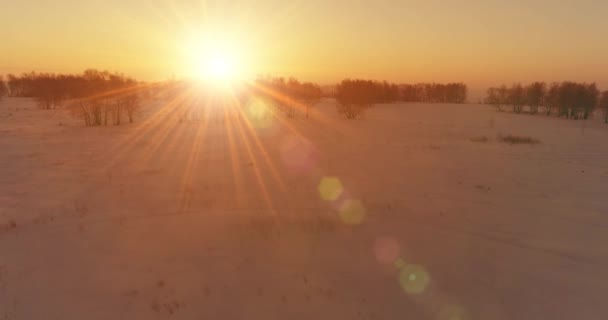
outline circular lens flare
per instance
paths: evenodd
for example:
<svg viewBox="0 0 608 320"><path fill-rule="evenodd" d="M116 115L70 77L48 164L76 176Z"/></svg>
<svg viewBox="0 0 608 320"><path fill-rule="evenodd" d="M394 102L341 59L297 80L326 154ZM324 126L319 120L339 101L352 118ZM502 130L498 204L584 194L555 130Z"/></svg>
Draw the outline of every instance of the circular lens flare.
<svg viewBox="0 0 608 320"><path fill-rule="evenodd" d="M393 263L398 259L400 251L400 246L398 242L394 238L388 237L377 238L374 244L374 252L377 260L381 263L385 264L389 264Z"/></svg>
<svg viewBox="0 0 608 320"><path fill-rule="evenodd" d="M337 199L341 195L344 190L343 186L339 178L331 176L327 177L321 178L321 181L318 186L318 191L322 199L326 201L332 201Z"/></svg>
<svg viewBox="0 0 608 320"><path fill-rule="evenodd" d="M410 294L420 294L425 292L430 281L430 277L425 268L419 265L408 264L401 269L399 277L399 281L401 286L403 290Z"/></svg>
<svg viewBox="0 0 608 320"><path fill-rule="evenodd" d="M438 315L438 320L467 320L471 319L470 315L467 310L463 307L456 304L452 304L442 307Z"/></svg>
<svg viewBox="0 0 608 320"><path fill-rule="evenodd" d="M344 202L341 207L339 215L343 222L350 225L360 225L363 221L366 214L366 210L363 204L360 200L354 199L349 199Z"/></svg>

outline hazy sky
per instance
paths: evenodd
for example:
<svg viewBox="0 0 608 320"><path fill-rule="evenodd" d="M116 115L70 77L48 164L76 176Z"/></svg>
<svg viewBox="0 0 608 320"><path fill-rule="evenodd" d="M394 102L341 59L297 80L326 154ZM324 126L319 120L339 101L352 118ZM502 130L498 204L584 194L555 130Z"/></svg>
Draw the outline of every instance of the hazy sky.
<svg viewBox="0 0 608 320"><path fill-rule="evenodd" d="M519 80L525 82L537 79L549 81L562 80L595 81L608 90L608 1L485 1L332 0L248 0L238 1L164 0L0 0L0 74L15 73L31 70L59 72L79 72L88 67L120 71L143 79L160 80L192 74L192 61L186 52L197 34L204 34L226 42L252 74L291 75L328 84L348 76L408 82L425 81L465 81L474 87Z"/></svg>

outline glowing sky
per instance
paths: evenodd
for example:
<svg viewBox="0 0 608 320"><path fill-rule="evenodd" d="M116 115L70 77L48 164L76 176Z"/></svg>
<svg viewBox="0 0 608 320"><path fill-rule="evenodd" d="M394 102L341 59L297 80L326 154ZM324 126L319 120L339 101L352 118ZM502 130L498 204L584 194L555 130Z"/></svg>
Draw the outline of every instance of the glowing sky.
<svg viewBox="0 0 608 320"><path fill-rule="evenodd" d="M202 33L229 43L245 62L249 74L290 75L323 83L330 83L345 77L360 77L408 82L427 81L464 81L473 86L517 81L556 80L597 81L603 89L608 86L608 44L606 40L608 1L483 1L333 0L265 0L221 1L185 0L0 0L0 74L28 71L79 72L88 67L120 71L147 80L158 80L191 75L193 65L184 52L190 38Z"/></svg>

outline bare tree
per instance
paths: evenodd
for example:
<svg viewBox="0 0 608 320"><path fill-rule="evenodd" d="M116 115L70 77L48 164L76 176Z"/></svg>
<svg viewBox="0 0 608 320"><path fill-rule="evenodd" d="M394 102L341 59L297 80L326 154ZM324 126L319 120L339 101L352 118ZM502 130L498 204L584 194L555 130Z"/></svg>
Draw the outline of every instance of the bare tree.
<svg viewBox="0 0 608 320"><path fill-rule="evenodd" d="M319 86L310 82L300 83L298 81L298 86L291 89L294 91L294 98L304 105L305 109L305 114L306 118L309 118L309 113L310 107L318 103L322 95L322 91Z"/></svg>
<svg viewBox="0 0 608 320"><path fill-rule="evenodd" d="M130 123L134 123L134 117L135 113L139 110L140 106L139 99L140 101L138 94L135 92L129 94L125 96L123 101L123 105L128 117Z"/></svg>
<svg viewBox="0 0 608 320"><path fill-rule="evenodd" d="M502 106L498 93L498 89L493 87L491 87L487 89L486 93L487 95L485 99L485 103L497 107L498 111L502 111Z"/></svg>
<svg viewBox="0 0 608 320"><path fill-rule="evenodd" d="M579 103L583 110L583 119L588 119L593 112L594 108L597 106L598 102L599 91L595 83L590 84L583 84L581 89L582 91L582 96L578 99L580 99Z"/></svg>
<svg viewBox="0 0 608 320"><path fill-rule="evenodd" d="M500 87L492 87L487 90L487 95L484 103L493 105L497 107L498 111L502 112L503 110L502 108L504 105L509 103L509 91L504 84Z"/></svg>
<svg viewBox="0 0 608 320"><path fill-rule="evenodd" d="M309 109L321 99L322 92L319 86L310 82L301 82L295 78L291 78L287 81L283 78L262 77L257 79L254 86L249 89L249 93L254 95L259 99L266 100L268 104L273 106L284 113L287 117L294 118L300 111L304 111L307 119L309 115Z"/></svg>
<svg viewBox="0 0 608 320"><path fill-rule="evenodd" d="M576 91L576 83L567 81L561 83L559 87L558 94L558 116L560 117L564 116L567 118L574 117L574 110Z"/></svg>
<svg viewBox="0 0 608 320"><path fill-rule="evenodd" d="M497 88L497 92L500 105L505 105L509 103L509 91L507 87L504 84Z"/></svg>
<svg viewBox="0 0 608 320"><path fill-rule="evenodd" d="M552 83L547 91L544 102L545 112L546 115L549 116L551 115L552 109L558 109L560 104L559 101L560 96L559 94L560 88L560 84L558 83Z"/></svg>
<svg viewBox="0 0 608 320"><path fill-rule="evenodd" d="M2 99L2 97L6 96L8 92L7 87L4 81L4 79L2 75L0 75L0 99Z"/></svg>
<svg viewBox="0 0 608 320"><path fill-rule="evenodd" d="M343 81L336 87L336 92L337 108L339 113L344 115L348 119L354 119L360 116L366 108L371 107L376 102L375 87L373 82L368 80L352 80L348 79Z"/></svg>
<svg viewBox="0 0 608 320"><path fill-rule="evenodd" d="M543 103L544 98L546 93L546 84L543 82L535 82L525 87L526 104L530 107L530 113L535 114L537 113L539 108Z"/></svg>
<svg viewBox="0 0 608 320"><path fill-rule="evenodd" d="M509 90L509 102L513 107L513 111L516 113L521 113L523 110L523 106L525 103L525 93L524 89L521 84L517 83L512 86Z"/></svg>
<svg viewBox="0 0 608 320"><path fill-rule="evenodd" d="M534 114L538 112L538 108L544 104L546 116L551 115L553 109L557 109L557 116L573 119L587 119L592 115L594 108L598 105L599 91L595 83L578 83L567 81L560 83L552 83L547 91L545 82L535 82L524 87L518 83L514 84L511 88L507 89L503 87L499 88L490 88L485 102L497 105L501 104L501 96L503 92L507 92L508 99L508 103L513 106L513 112L518 113L523 112L523 107L527 104L530 108L530 113Z"/></svg>

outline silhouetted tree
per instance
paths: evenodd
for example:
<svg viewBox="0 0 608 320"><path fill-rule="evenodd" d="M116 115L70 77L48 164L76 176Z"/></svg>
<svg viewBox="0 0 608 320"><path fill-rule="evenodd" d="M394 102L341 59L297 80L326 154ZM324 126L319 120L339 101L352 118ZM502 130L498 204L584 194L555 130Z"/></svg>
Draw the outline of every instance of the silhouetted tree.
<svg viewBox="0 0 608 320"><path fill-rule="evenodd" d="M28 87L29 82L28 80L32 75L24 74L20 77L12 74L8 74L7 79L7 83L9 91L9 96L14 97L30 97Z"/></svg>
<svg viewBox="0 0 608 320"><path fill-rule="evenodd" d="M576 83L570 82L562 82L559 87L558 94L558 116L560 117L564 116L568 118L574 115L574 107L575 103L577 86Z"/></svg>
<svg viewBox="0 0 608 320"><path fill-rule="evenodd" d="M509 91L507 87L504 84L497 89L498 95L498 97L501 103L501 105L505 105L509 103Z"/></svg>
<svg viewBox="0 0 608 320"><path fill-rule="evenodd" d="M282 111L289 117L295 117L298 111L304 111L306 116L309 117L309 109L321 99L322 91L319 86L310 82L301 82L295 78L291 78L287 81L283 78L263 77L265 78L258 78L254 87L249 89L256 97L270 102L271 105L275 105L278 109Z"/></svg>
<svg viewBox="0 0 608 320"><path fill-rule="evenodd" d="M530 113L535 114L538 112L538 108L543 104L543 100L545 96L546 92L546 84L543 82L535 82L525 87L525 93L526 103L530 108Z"/></svg>
<svg viewBox="0 0 608 320"><path fill-rule="evenodd" d="M549 116L551 115L552 109L559 109L560 103L560 84L558 83L552 83L547 91L545 98L544 107L545 105L545 113L548 117Z"/></svg>
<svg viewBox="0 0 608 320"><path fill-rule="evenodd" d="M442 96L445 98L444 102L453 103L463 103L466 101L467 93L467 88L465 84L461 83L451 83L446 85L445 86L445 95Z"/></svg>
<svg viewBox="0 0 608 320"><path fill-rule="evenodd" d="M444 103L465 103L467 96L467 86L463 83L450 83L446 84L430 83L420 83L415 85L405 84L401 85L401 97L397 96L397 99L391 100L393 101L400 100L410 102L421 102Z"/></svg>
<svg viewBox="0 0 608 320"><path fill-rule="evenodd" d="M571 82L563 82L559 88L559 116L564 116L573 119L578 119L580 118L587 119L596 105L598 97L599 91L594 83L592 84L583 84Z"/></svg>
<svg viewBox="0 0 608 320"><path fill-rule="evenodd" d="M0 99L8 94L8 90L6 85L4 81L4 78L1 74L0 76Z"/></svg>
<svg viewBox="0 0 608 320"><path fill-rule="evenodd" d="M38 74L32 76L30 80L31 84L31 94L37 101L40 107L44 109L51 109L60 106L67 94L63 82L63 78L57 76L52 74Z"/></svg>
<svg viewBox="0 0 608 320"><path fill-rule="evenodd" d="M339 113L344 115L348 119L354 119L360 116L366 108L370 107L377 102L378 95L377 94L377 90L378 86L372 81L366 80L355 80L345 79L337 86L336 91L337 108Z"/></svg>
<svg viewBox="0 0 608 320"><path fill-rule="evenodd" d="M486 97L484 101L484 103L492 105L496 107L499 111L503 111L501 109L502 105L501 104L498 96L498 92L497 88L491 87L487 89L486 93Z"/></svg>
<svg viewBox="0 0 608 320"><path fill-rule="evenodd" d="M513 107L513 111L516 113L520 113L523 111L523 107L525 103L525 93L524 89L521 84L517 83L512 86L509 90L509 92L508 96L509 102Z"/></svg>
<svg viewBox="0 0 608 320"><path fill-rule="evenodd" d="M134 115L137 110L138 112L139 106L139 97L137 93L130 93L121 98L122 107L123 105L127 115L130 123L134 123ZM120 119L119 117L119 123L117 124L120 124Z"/></svg>
<svg viewBox="0 0 608 320"><path fill-rule="evenodd" d="M547 91L546 84L542 82L535 82L525 87L520 84L515 84L507 90L509 104L513 105L513 112L518 113L523 112L523 107L526 105L530 107L530 113L534 114L538 112L539 106L544 105L546 116L550 115L553 109L557 109L557 116L575 119L587 119L593 112L598 103L599 95L599 91L595 83L588 84L567 81L560 83L552 83ZM499 104L500 88L489 88L487 94L486 103Z"/></svg>
<svg viewBox="0 0 608 320"><path fill-rule="evenodd" d="M508 89L503 85L500 87L492 87L487 90L487 96L484 103L493 105L497 107L498 111L503 111L502 106L508 103Z"/></svg>
<svg viewBox="0 0 608 320"><path fill-rule="evenodd" d="M295 98L300 101L305 106L305 110L306 118L310 117L309 116L309 111L310 107L316 105L320 100L322 96L322 92L321 88L317 85L310 82L306 82L299 85L296 92Z"/></svg>
<svg viewBox="0 0 608 320"><path fill-rule="evenodd" d="M583 111L583 119L588 119L591 114L596 106L597 106L598 102L599 91L595 83L590 84L584 84L578 89L582 92L579 93L579 104Z"/></svg>

